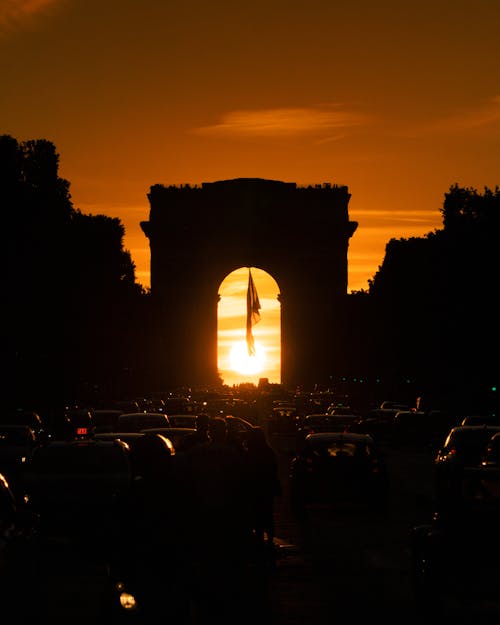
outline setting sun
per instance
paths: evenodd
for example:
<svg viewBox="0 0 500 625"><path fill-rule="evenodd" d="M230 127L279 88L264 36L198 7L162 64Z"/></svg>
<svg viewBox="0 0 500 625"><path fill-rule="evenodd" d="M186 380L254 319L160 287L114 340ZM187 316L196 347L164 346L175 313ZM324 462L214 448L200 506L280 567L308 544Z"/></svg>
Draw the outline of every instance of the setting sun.
<svg viewBox="0 0 500 625"><path fill-rule="evenodd" d="M261 372L265 364L266 357L265 352L260 343L256 342L255 345L255 355L249 355L246 342L242 341L236 343L231 347L229 357L231 367L235 372L247 375Z"/></svg>
<svg viewBox="0 0 500 625"><path fill-rule="evenodd" d="M262 269L252 266L251 270L260 302L260 319L252 328L256 351L255 356L249 356L245 334L247 310L248 267L243 267L234 271L225 278L219 289L220 299L218 307L218 365L219 373L224 383L230 385L244 383L258 383L261 377L266 378L272 383L281 383L280 304L278 298L279 286L272 276Z"/></svg>

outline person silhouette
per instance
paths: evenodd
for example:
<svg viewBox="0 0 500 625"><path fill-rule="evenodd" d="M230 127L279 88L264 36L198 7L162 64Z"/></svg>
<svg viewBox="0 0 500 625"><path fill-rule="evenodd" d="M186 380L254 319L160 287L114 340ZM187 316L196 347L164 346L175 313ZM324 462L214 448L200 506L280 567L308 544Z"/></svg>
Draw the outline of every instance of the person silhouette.
<svg viewBox="0 0 500 625"><path fill-rule="evenodd" d="M208 443L210 439L208 434L210 418L208 414L204 413L199 413L196 418L196 431L183 436L179 444L179 451L186 451L200 444Z"/></svg>
<svg viewBox="0 0 500 625"><path fill-rule="evenodd" d="M225 420L220 417L212 417L209 422L208 434L209 440L205 443L194 445L184 453L185 520L190 540L186 551L190 560L194 601L200 623L233 623L237 613L237 600L244 588L245 569L249 555L251 533L247 476L244 456L227 441L227 428Z"/></svg>
<svg viewBox="0 0 500 625"><path fill-rule="evenodd" d="M249 481L249 490L251 499L252 529L258 547L268 546L271 550L274 546L275 531L274 512L274 498L282 493L282 489L279 477L276 453L269 444L261 427L256 426L249 433L247 439L247 461Z"/></svg>

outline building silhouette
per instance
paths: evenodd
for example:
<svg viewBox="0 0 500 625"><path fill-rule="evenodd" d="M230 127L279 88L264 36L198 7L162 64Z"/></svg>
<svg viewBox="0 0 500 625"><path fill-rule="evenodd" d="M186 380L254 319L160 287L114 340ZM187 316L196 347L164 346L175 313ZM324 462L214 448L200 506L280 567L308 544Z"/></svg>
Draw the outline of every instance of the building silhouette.
<svg viewBox="0 0 500 625"><path fill-rule="evenodd" d="M168 186L153 185L148 195L150 206L149 220L140 223L150 245L151 295L154 310L155 352L159 374L158 384L211 384L218 381L217 360L217 321L218 289L227 275L241 266L256 267L270 273L279 285L281 310L281 382L288 387L326 381L336 370L345 348L342 344L344 312L347 295L348 262L347 257L349 240L359 224L349 220L348 207L350 195L346 186L328 184L300 187L293 183L255 178L239 178L195 185Z"/></svg>

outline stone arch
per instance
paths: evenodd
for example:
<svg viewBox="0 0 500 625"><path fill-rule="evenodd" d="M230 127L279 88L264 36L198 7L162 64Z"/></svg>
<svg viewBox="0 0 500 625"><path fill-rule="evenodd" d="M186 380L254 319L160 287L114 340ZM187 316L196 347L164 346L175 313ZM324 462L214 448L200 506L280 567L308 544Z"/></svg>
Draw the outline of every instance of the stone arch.
<svg viewBox="0 0 500 625"><path fill-rule="evenodd" d="M328 184L300 187L294 183L252 178L242 178L188 186L152 186L148 195L150 206L149 221L141 221L141 228L149 240L151 256L151 296L155 312L157 347L169 360L165 368L165 385L217 383L217 314L218 288L225 276L241 266L260 267L273 276L280 287L282 384L289 388L321 382L330 375L336 359L341 355L341 315L347 295L347 254L349 240L357 228L357 222L349 221L348 210L349 195L347 187Z"/></svg>

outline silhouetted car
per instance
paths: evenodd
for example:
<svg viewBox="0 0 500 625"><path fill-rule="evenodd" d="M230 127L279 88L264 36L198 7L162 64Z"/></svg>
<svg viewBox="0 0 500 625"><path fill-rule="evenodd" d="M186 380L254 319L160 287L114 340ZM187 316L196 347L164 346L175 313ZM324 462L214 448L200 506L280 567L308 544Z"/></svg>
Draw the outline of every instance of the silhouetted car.
<svg viewBox="0 0 500 625"><path fill-rule="evenodd" d="M176 428L196 428L197 415L193 413L191 414L176 414L168 415L168 417L171 427Z"/></svg>
<svg viewBox="0 0 500 625"><path fill-rule="evenodd" d="M496 495L486 498L477 490L466 488L462 490L460 498L455 498L453 506L446 506L436 511L431 521L413 528L411 532L411 544L413 579L417 611L428 620L430 616L433 622L445 622L446 610L449 601L458 602L465 600L468 606L472 603L495 602L498 607L498 590L500 586L500 540L498 540L498 529L500 524L500 483L497 472L497 486Z"/></svg>
<svg viewBox="0 0 500 625"><path fill-rule="evenodd" d="M381 509L385 507L389 491L388 473L384 458L369 435L350 432L327 432L308 434L305 438L303 444L291 461L289 474L291 502L292 508L296 513L301 513L307 505L314 503L341 504L360 504Z"/></svg>
<svg viewBox="0 0 500 625"><path fill-rule="evenodd" d="M344 416L360 418L360 414L349 406L343 406L333 405L328 407L326 413L330 415Z"/></svg>
<svg viewBox="0 0 500 625"><path fill-rule="evenodd" d="M91 410L94 425L93 430L94 433L107 432L113 432L117 431L117 424L118 418L121 414L125 414L123 410L114 408L97 408Z"/></svg>
<svg viewBox="0 0 500 625"><path fill-rule="evenodd" d="M408 404L396 401L388 400L384 400L380 405L380 409L385 410L392 410L396 412L402 410L410 410L410 406Z"/></svg>
<svg viewBox="0 0 500 625"><path fill-rule="evenodd" d="M375 408L370 410L363 416L359 419L359 431L370 435L377 441L382 441L386 442L390 441L392 434L394 417L397 412L397 410L390 408Z"/></svg>
<svg viewBox="0 0 500 625"><path fill-rule="evenodd" d="M32 410L20 409L5 409L0 411L0 425L21 425L30 427L34 432L38 442L46 440L49 436L46 426L40 414Z"/></svg>
<svg viewBox="0 0 500 625"><path fill-rule="evenodd" d="M119 416L116 422L116 432L139 432L145 428L160 427L168 427L170 423L167 415L159 412L139 412L135 413L124 413Z"/></svg>
<svg viewBox="0 0 500 625"><path fill-rule="evenodd" d="M233 437L238 440L243 444L245 444L248 436L248 433L254 429L254 425L250 422L243 418L231 415L227 415L223 417L226 422L228 435Z"/></svg>
<svg viewBox="0 0 500 625"><path fill-rule="evenodd" d="M300 449L307 435L320 432L343 432L352 431L356 429L359 422L359 418L351 414L347 415L338 415L322 413L310 414L303 417L301 424L297 431L296 440L296 449Z"/></svg>
<svg viewBox="0 0 500 625"><path fill-rule="evenodd" d="M36 448L24 470L24 490L30 507L40 518L39 531L41 542L80 547L103 547L110 544L121 524L121 518L125 517L133 478L131 452L127 444L119 440L105 441L84 439L67 441L52 441Z"/></svg>
<svg viewBox="0 0 500 625"><path fill-rule="evenodd" d="M266 418L266 425L267 431L270 435L281 434L295 434L300 423L301 417L296 407L284 406L273 407L270 415Z"/></svg>
<svg viewBox="0 0 500 625"><path fill-rule="evenodd" d="M460 425L464 426L467 425L491 425L500 426L500 415L492 414L475 414L471 415L468 415L463 418Z"/></svg>
<svg viewBox="0 0 500 625"><path fill-rule="evenodd" d="M8 481L11 488L16 494L21 494L23 473L25 464L29 459L38 443L35 433L30 426L22 425L0 425L0 471Z"/></svg>
<svg viewBox="0 0 500 625"><path fill-rule="evenodd" d="M477 467L481 464L489 442L493 435L500 431L500 426L476 425L468 425L466 426L457 426L451 429L447 436L443 445L438 451L434 461L436 484L436 494L439 501L452 500L461 494L464 467Z"/></svg>
<svg viewBox="0 0 500 625"><path fill-rule="evenodd" d="M432 441L432 431L429 416L424 412L413 410L400 410L394 415L391 430L391 441L396 444L403 445L408 445L420 447L425 446Z"/></svg>
<svg viewBox="0 0 500 625"><path fill-rule="evenodd" d="M490 439L487 445L486 449L481 465L484 467L500 467L500 433L495 433Z"/></svg>
<svg viewBox="0 0 500 625"><path fill-rule="evenodd" d="M172 462L172 457L176 455L174 444L166 434L155 431L144 431L140 432L103 432L94 434L94 440L103 441L119 440L127 444L130 449L131 462L133 477L138 478L146 477L154 473L162 475L169 470ZM170 428L166 428L165 431L170 431Z"/></svg>
<svg viewBox="0 0 500 625"><path fill-rule="evenodd" d="M153 433L162 435L169 439L173 444L175 451L182 451L183 449L182 440L187 436L196 432L197 430L194 428L189 428L161 427L157 428L153 427L154 428L146 428L141 432L148 434Z"/></svg>
<svg viewBox="0 0 500 625"><path fill-rule="evenodd" d="M68 409L66 412L68 433L67 431L67 438L74 439L86 438L92 436L94 429L94 418L91 410L87 408L77 408L73 407Z"/></svg>
<svg viewBox="0 0 500 625"><path fill-rule="evenodd" d="M36 623L39 618L39 611L37 605L39 586L36 582L35 575L35 551L33 547L37 529L37 516L31 513L25 508L23 500L15 495L4 475L0 474L0 590L2 623Z"/></svg>

